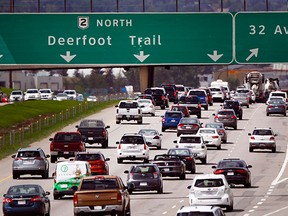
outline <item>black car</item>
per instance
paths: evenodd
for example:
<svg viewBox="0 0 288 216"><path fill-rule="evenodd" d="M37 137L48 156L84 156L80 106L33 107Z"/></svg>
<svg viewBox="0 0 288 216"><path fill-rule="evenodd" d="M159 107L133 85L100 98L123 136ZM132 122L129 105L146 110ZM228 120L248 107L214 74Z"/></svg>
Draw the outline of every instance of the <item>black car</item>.
<svg viewBox="0 0 288 216"><path fill-rule="evenodd" d="M163 87L165 90L167 94L168 98L170 102L177 102L178 98L178 94L176 90L175 85L167 84L162 84L161 87Z"/></svg>
<svg viewBox="0 0 288 216"><path fill-rule="evenodd" d="M153 164L157 165L161 172L163 177L169 176L170 177L178 177L182 180L184 180L186 177L186 167L185 163L181 160L180 156L176 155L173 155L164 154L160 155L155 155L154 159L150 162Z"/></svg>
<svg viewBox="0 0 288 216"><path fill-rule="evenodd" d="M159 193L163 193L163 184L162 175L158 167L154 164L142 164L138 165L133 165L128 172L128 169L123 172L127 174L127 181L128 191L131 195L133 191L151 191L156 190L158 194Z"/></svg>
<svg viewBox="0 0 288 216"><path fill-rule="evenodd" d="M197 173L196 172L196 164L194 156L195 155L190 148L172 148L170 149L169 149L167 154L170 155L176 155L180 157L185 164L186 166L186 170L190 171L193 174Z"/></svg>
<svg viewBox="0 0 288 216"><path fill-rule="evenodd" d="M3 214L6 216L11 216L16 215L14 216L25 215L41 215L50 216L50 201L48 195L50 195L50 192L45 192L41 186L36 184L24 184L12 186L8 189L7 193L2 196L4 196L3 203Z"/></svg>
<svg viewBox="0 0 288 216"><path fill-rule="evenodd" d="M189 111L190 115L197 115L198 118L201 118L201 104L199 99L198 96L194 95L190 95L188 96L184 96L180 97L178 104L187 106L187 107Z"/></svg>
<svg viewBox="0 0 288 216"><path fill-rule="evenodd" d="M154 88L149 88L145 89L144 94L149 94L153 96L155 102L155 106L160 106L161 109L165 109L165 107L169 107L169 100L167 96L167 94L164 88L156 87L152 87Z"/></svg>
<svg viewBox="0 0 288 216"><path fill-rule="evenodd" d="M240 120L242 120L243 114L243 110L241 105L239 101L237 100L225 100L223 104L223 108L226 109L233 109L236 115L239 119Z"/></svg>
<svg viewBox="0 0 288 216"><path fill-rule="evenodd" d="M251 173L249 169L253 167L251 165L247 165L245 161L237 158L232 158L230 159L224 159L218 162L217 166L212 166L212 168L216 170L214 170L214 174L224 174L229 184L242 184L247 188L251 187Z"/></svg>

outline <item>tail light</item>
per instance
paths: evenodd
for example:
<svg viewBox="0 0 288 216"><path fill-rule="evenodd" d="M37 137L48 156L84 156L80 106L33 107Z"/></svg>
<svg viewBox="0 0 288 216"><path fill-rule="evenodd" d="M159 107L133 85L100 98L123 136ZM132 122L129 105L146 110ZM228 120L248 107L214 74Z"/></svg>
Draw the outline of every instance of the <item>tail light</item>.
<svg viewBox="0 0 288 216"><path fill-rule="evenodd" d="M6 203L12 203L14 201L10 198L4 198L3 200L3 204Z"/></svg>
<svg viewBox="0 0 288 216"><path fill-rule="evenodd" d="M19 158L15 158L15 161L19 161L24 159L20 157Z"/></svg>
<svg viewBox="0 0 288 216"><path fill-rule="evenodd" d="M226 131L223 130L219 130L219 133L224 133Z"/></svg>
<svg viewBox="0 0 288 216"><path fill-rule="evenodd" d="M121 149L121 144L119 143L118 145L118 149Z"/></svg>
<svg viewBox="0 0 288 216"><path fill-rule="evenodd" d="M151 108L153 108L153 105L148 106Z"/></svg>
<svg viewBox="0 0 288 216"><path fill-rule="evenodd" d="M160 139L160 137L158 136L156 136L152 139Z"/></svg>
<svg viewBox="0 0 288 216"><path fill-rule="evenodd" d="M145 143L144 145L144 150L148 149L147 148L147 145Z"/></svg>
<svg viewBox="0 0 288 216"><path fill-rule="evenodd" d="M251 136L250 139L255 140L255 137L253 136Z"/></svg>
<svg viewBox="0 0 288 216"><path fill-rule="evenodd" d="M50 147L50 151L53 151L54 149L54 144L55 143L51 142Z"/></svg>
<svg viewBox="0 0 288 216"><path fill-rule="evenodd" d="M162 118L162 123L166 122L165 121L165 118Z"/></svg>
<svg viewBox="0 0 288 216"><path fill-rule="evenodd" d="M275 139L272 135L269 140L275 140Z"/></svg>
<svg viewBox="0 0 288 216"><path fill-rule="evenodd" d="M198 108L201 108L201 106L202 105L198 104Z"/></svg>
<svg viewBox="0 0 288 216"><path fill-rule="evenodd" d="M176 92L175 91L173 95L174 95L175 98L176 96Z"/></svg>
<svg viewBox="0 0 288 216"><path fill-rule="evenodd" d="M217 170L216 171L215 169L214 174L223 174L225 171L221 169Z"/></svg>
<svg viewBox="0 0 288 216"><path fill-rule="evenodd" d="M161 97L161 100L164 100L165 98L163 94Z"/></svg>
<svg viewBox="0 0 288 216"><path fill-rule="evenodd" d="M78 131L80 133L79 129L77 129L77 133Z"/></svg>
<svg viewBox="0 0 288 216"><path fill-rule="evenodd" d="M234 115L230 117L233 119L237 119L238 118Z"/></svg>
<svg viewBox="0 0 288 216"><path fill-rule="evenodd" d="M191 161L194 159L191 157L185 157L186 160Z"/></svg>
<svg viewBox="0 0 288 216"><path fill-rule="evenodd" d="M32 202L41 202L42 200L40 195L38 195L33 197L29 200Z"/></svg>
<svg viewBox="0 0 288 216"><path fill-rule="evenodd" d="M216 114L215 119L218 119L220 117L217 115Z"/></svg>
<svg viewBox="0 0 288 216"><path fill-rule="evenodd" d="M79 147L80 152L81 151L84 151L85 147L84 149L84 146L82 142Z"/></svg>
<svg viewBox="0 0 288 216"><path fill-rule="evenodd" d="M213 139L218 139L219 136L212 136Z"/></svg>
<svg viewBox="0 0 288 216"><path fill-rule="evenodd" d="M284 105L280 105L279 108L285 109L285 106Z"/></svg>
<svg viewBox="0 0 288 216"><path fill-rule="evenodd" d="M268 108L273 108L273 106L269 105L268 104Z"/></svg>
<svg viewBox="0 0 288 216"><path fill-rule="evenodd" d="M107 134L105 130L102 131L102 136L105 137L106 137Z"/></svg>
<svg viewBox="0 0 288 216"><path fill-rule="evenodd" d="M154 172L153 175L154 178L158 178L158 173L156 172Z"/></svg>
<svg viewBox="0 0 288 216"><path fill-rule="evenodd" d="M73 198L73 201L74 205L78 205L78 196L75 194Z"/></svg>
<svg viewBox="0 0 288 216"><path fill-rule="evenodd" d="M117 200L118 202L122 202L122 195L119 191L117 194Z"/></svg>
<svg viewBox="0 0 288 216"><path fill-rule="evenodd" d="M240 170L236 170L237 173L242 174L246 174L246 171L242 169L238 169Z"/></svg>
<svg viewBox="0 0 288 216"><path fill-rule="evenodd" d="M181 128L185 125L183 124L177 124L179 125L176 127Z"/></svg>

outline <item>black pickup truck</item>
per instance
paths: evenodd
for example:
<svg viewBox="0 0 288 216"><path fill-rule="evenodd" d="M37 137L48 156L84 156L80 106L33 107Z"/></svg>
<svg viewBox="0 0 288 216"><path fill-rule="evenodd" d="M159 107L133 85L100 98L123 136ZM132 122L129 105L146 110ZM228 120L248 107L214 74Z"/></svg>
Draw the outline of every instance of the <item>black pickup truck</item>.
<svg viewBox="0 0 288 216"><path fill-rule="evenodd" d="M81 134L82 138L82 139L85 143L92 144L96 143L102 145L102 148L107 148L108 146L108 133L107 129L111 127L109 126L105 126L104 122L102 120L94 119L85 119L81 121L79 125L76 125L77 131Z"/></svg>
<svg viewBox="0 0 288 216"><path fill-rule="evenodd" d="M152 87L154 88L149 88L145 89L144 94L148 94L153 96L155 102L155 106L159 106L162 108L160 109L165 109L165 107L169 108L169 103L168 105L169 100L166 93L164 88L156 87Z"/></svg>

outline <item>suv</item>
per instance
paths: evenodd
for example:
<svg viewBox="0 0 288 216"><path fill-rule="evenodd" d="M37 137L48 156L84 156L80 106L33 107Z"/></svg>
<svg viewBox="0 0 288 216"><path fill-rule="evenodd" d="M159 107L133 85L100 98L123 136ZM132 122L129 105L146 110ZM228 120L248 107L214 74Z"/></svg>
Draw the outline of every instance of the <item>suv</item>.
<svg viewBox="0 0 288 216"><path fill-rule="evenodd" d="M253 152L254 149L271 149L274 154L276 151L276 143L275 138L277 135L278 134L274 134L273 130L270 128L255 128L252 133L253 134L249 133L247 134L250 136L249 141L249 152Z"/></svg>
<svg viewBox="0 0 288 216"><path fill-rule="evenodd" d="M119 142L116 142L117 146L117 161L118 163L122 163L124 159L127 160L142 160L147 163L149 162L149 147L147 142L144 136L140 134L134 133L128 133L124 134Z"/></svg>
<svg viewBox="0 0 288 216"><path fill-rule="evenodd" d="M77 96L77 92L74 90L64 90L63 93L66 93L68 95L68 99L72 100L76 100Z"/></svg>
<svg viewBox="0 0 288 216"><path fill-rule="evenodd" d="M63 157L67 159L71 157L74 157L77 152L80 152L85 151L85 144L82 140L81 134L78 132L57 132L54 136L54 138L49 138L49 141L51 141L50 145L51 163L55 163L56 162L58 157Z"/></svg>
<svg viewBox="0 0 288 216"><path fill-rule="evenodd" d="M40 94L38 90L39 89L27 89L27 90L24 94L24 98L25 102L27 100L40 100Z"/></svg>
<svg viewBox="0 0 288 216"><path fill-rule="evenodd" d="M226 97L224 88L222 87L209 87L210 90L212 94L213 101L215 102L217 100L222 102L224 101Z"/></svg>
<svg viewBox="0 0 288 216"><path fill-rule="evenodd" d="M168 98L170 102L177 102L178 98L178 94L176 90L174 85L168 84L162 84L161 87L163 87L165 90L167 94Z"/></svg>
<svg viewBox="0 0 288 216"><path fill-rule="evenodd" d="M217 206L183 206L177 211L177 215L175 216L182 216L195 215L193 214L200 216L224 216L225 214L221 208Z"/></svg>
<svg viewBox="0 0 288 216"><path fill-rule="evenodd" d="M51 89L39 89L40 95L40 99L43 100L52 100L53 98L53 93Z"/></svg>
<svg viewBox="0 0 288 216"><path fill-rule="evenodd" d="M17 153L18 154L12 155L13 161L12 167L13 179L16 179L20 177L20 175L30 174L31 175L41 175L43 179L44 178L47 179L49 175L49 161L46 159L50 157L50 155L46 155L42 149L40 148L20 148Z"/></svg>
<svg viewBox="0 0 288 216"><path fill-rule="evenodd" d="M191 89L193 90L189 90L188 95L196 95L199 99L201 106L202 107L206 110L208 110L208 98L205 90L201 89Z"/></svg>
<svg viewBox="0 0 288 216"><path fill-rule="evenodd" d="M182 105L187 106L187 107L189 111L190 115L197 115L198 118L201 118L201 105L198 96L194 95L189 95L191 96L182 96L179 100L179 104Z"/></svg>
<svg viewBox="0 0 288 216"><path fill-rule="evenodd" d="M169 107L167 94L164 88L158 87L152 87L154 88L149 88L145 89L144 94L148 94L152 95L155 101L155 106L159 106L162 108L160 109L165 109L165 107Z"/></svg>
<svg viewBox="0 0 288 216"><path fill-rule="evenodd" d="M224 124L224 127L231 127L235 129L233 130L237 130L237 117L233 109L219 109L216 114L214 113L212 114L216 117L214 117L214 122L220 122Z"/></svg>
<svg viewBox="0 0 288 216"><path fill-rule="evenodd" d="M120 124L122 120L126 120L128 121L133 120L137 121L138 124L142 124L142 120L143 116L141 108L139 105L138 101L134 100L121 100L118 105L114 106L117 108L116 111L116 124Z"/></svg>
<svg viewBox="0 0 288 216"><path fill-rule="evenodd" d="M232 191L226 179L225 175L219 174L220 175L210 174L203 174L199 175L196 175L193 180L192 184L186 188L190 189L189 196L189 205L210 205L222 207L226 208L227 211L233 211L233 201L234 199Z"/></svg>
<svg viewBox="0 0 288 216"><path fill-rule="evenodd" d="M10 95L9 100L10 102L17 101L23 101L24 97L23 91L21 90L13 90Z"/></svg>
<svg viewBox="0 0 288 216"><path fill-rule="evenodd" d="M76 125L77 130L81 135L82 136L82 140L86 143L92 144L96 143L100 143L102 146L102 148L107 148L108 146L108 133L107 129L111 127L109 125L105 126L104 122L102 120L94 119L85 119L81 121L79 125Z"/></svg>
<svg viewBox="0 0 288 216"><path fill-rule="evenodd" d="M233 109L236 115L239 119L240 120L242 120L243 112L242 106L241 105L239 101L235 100L225 100L223 104L223 108L226 109Z"/></svg>
<svg viewBox="0 0 288 216"><path fill-rule="evenodd" d="M183 111L166 111L164 115L163 117L162 115L162 132L165 132L166 129L177 129L177 126L179 122L184 116L185 115L181 112Z"/></svg>

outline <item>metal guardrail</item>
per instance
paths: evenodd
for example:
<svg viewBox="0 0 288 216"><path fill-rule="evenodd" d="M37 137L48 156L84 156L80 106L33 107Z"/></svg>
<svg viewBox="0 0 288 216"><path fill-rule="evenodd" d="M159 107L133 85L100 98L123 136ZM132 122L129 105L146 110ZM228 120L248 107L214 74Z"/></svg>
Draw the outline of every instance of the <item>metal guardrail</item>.
<svg viewBox="0 0 288 216"><path fill-rule="evenodd" d="M59 113L55 113L49 116L40 116L34 121L26 125L13 129L7 133L0 136L0 149L7 145L17 145L21 146L26 141L32 138L34 134L42 130L51 129L55 124L62 123L82 113L84 113L88 110L102 102L130 98L130 96L125 93L119 93L117 94L111 94L103 96L98 96L96 102L86 102L88 101L79 102L79 105L62 111Z"/></svg>

